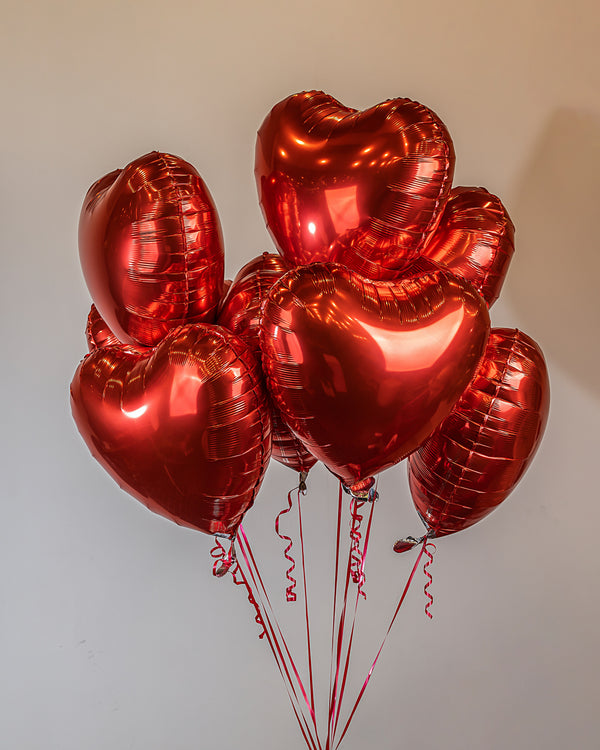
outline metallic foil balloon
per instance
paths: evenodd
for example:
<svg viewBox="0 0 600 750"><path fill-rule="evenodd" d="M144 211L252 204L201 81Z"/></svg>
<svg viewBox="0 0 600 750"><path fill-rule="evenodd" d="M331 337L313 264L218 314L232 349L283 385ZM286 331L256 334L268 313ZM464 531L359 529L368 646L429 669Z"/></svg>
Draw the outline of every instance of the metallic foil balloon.
<svg viewBox="0 0 600 750"><path fill-rule="evenodd" d="M260 337L264 368L270 393L289 426L311 453L350 486L398 462L414 450L449 413L471 379L484 352L489 330L489 315L483 299L467 283L427 261L418 260L404 277L394 282L370 282L342 266L333 264L312 264L289 272L273 286L263 306Z"/></svg>
<svg viewBox="0 0 600 750"><path fill-rule="evenodd" d="M265 252L244 266L237 275L220 309L217 323L227 328L245 341L260 361L259 328L261 306L273 285L288 269L280 256ZM286 426L277 408L272 404L272 457L281 463L298 472L307 472L317 461Z"/></svg>
<svg viewBox="0 0 600 750"><path fill-rule="evenodd" d="M474 379L459 400L452 412L433 434L409 459L409 482L414 503L421 517L433 536L447 535L464 529L480 520L501 503L513 489L531 462L543 434L549 409L549 381L542 352L533 340L518 330L498 328L492 330L484 357Z"/></svg>
<svg viewBox="0 0 600 750"><path fill-rule="evenodd" d="M490 306L498 297L514 251L514 226L505 208L499 199L483 188L469 187L457 187L452 190L438 227L425 246L422 254L472 283Z"/></svg>
<svg viewBox="0 0 600 750"><path fill-rule="evenodd" d="M122 344L106 324L98 312L96 306L92 305L88 316L86 328L86 338L88 346L88 350L91 352L97 349L109 346L118 346Z"/></svg>
<svg viewBox="0 0 600 750"><path fill-rule="evenodd" d="M93 300L102 318L121 341L151 346L156 344L171 330L185 323L214 321L218 304L222 296L224 259L219 219L209 191L195 168L178 157L162 153L152 152L135 160L123 169L112 172L95 183L85 197L79 224L79 249L84 276Z"/></svg>
<svg viewBox="0 0 600 750"><path fill-rule="evenodd" d="M324 92L312 91L293 95L276 104L259 128L256 147L255 172L260 201L267 225L280 252L291 267L316 262L332 261L343 264L366 277L374 279L392 279L418 255L425 241L436 227L451 187L454 167L454 153L452 141L443 123L430 109L408 99L389 100L362 112L346 107Z"/></svg>
<svg viewBox="0 0 600 750"><path fill-rule="evenodd" d="M175 329L155 348L142 353L127 347L110 347L94 351L80 363L71 385L71 405L77 427L93 455L122 487L152 510L178 523L209 533L234 534L245 511L253 504L270 457L270 415L259 364L242 341L224 329L215 326L196 324Z"/></svg>

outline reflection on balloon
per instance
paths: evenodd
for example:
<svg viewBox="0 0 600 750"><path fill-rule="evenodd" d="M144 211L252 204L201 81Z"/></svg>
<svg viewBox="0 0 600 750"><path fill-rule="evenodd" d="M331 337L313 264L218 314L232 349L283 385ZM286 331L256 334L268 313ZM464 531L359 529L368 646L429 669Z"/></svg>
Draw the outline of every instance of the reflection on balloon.
<svg viewBox="0 0 600 750"><path fill-rule="evenodd" d="M233 534L258 492L270 455L270 416L258 363L243 342L225 330L212 326L197 324L175 329L154 349L139 353L128 347L111 347L97 350L87 356L78 367L71 385L72 412L80 433L94 456L120 486L154 511L176 522L208 533Z"/></svg>
<svg viewBox="0 0 600 750"><path fill-rule="evenodd" d="M432 534L437 537L459 531L477 522L493 510L510 494L530 463L542 437L549 409L549 381L542 352L533 340L518 330L498 328L492 330L485 354L477 373L451 413L432 435L409 459L409 480L412 497L419 514Z"/></svg>
<svg viewBox="0 0 600 750"><path fill-rule="evenodd" d="M91 352L97 349L109 346L121 345L122 343L113 333L99 314L95 305L92 305L88 316L86 328L86 338L88 346L88 350Z"/></svg>
<svg viewBox="0 0 600 750"><path fill-rule="evenodd" d="M401 460L416 448L449 413L471 379L484 351L489 331L489 316L483 299L466 283L428 261L417 261L404 278L394 282L370 282L342 266L333 264L314 264L290 271L273 286L263 306L260 337L264 369L270 394L295 435L299 437L313 455L350 486Z"/></svg>
<svg viewBox="0 0 600 750"><path fill-rule="evenodd" d="M472 283L491 307L498 297L514 251L514 226L505 208L499 199L483 188L467 187L457 187L452 190L436 232L432 235L423 251L423 255L451 270L456 275Z"/></svg>
<svg viewBox="0 0 600 750"><path fill-rule="evenodd" d="M315 262L336 261L371 279L392 279L418 255L425 241L437 225L450 190L454 168L454 153L452 141L443 123L430 109L408 99L389 100L362 112L344 106L323 92L311 91L293 95L277 104L266 117L258 132L256 148L255 171L260 202L269 229L280 252L291 267Z"/></svg>
<svg viewBox="0 0 600 750"><path fill-rule="evenodd" d="M259 328L261 305L275 282L288 270L280 255L265 253L245 265L238 273L220 309L217 323L224 326L245 341L260 361ZM317 461L286 426L277 407L272 404L272 457L297 472L307 472Z"/></svg>
<svg viewBox="0 0 600 750"><path fill-rule="evenodd" d="M79 229L79 250L85 279L98 312L120 341L151 346L157 343L171 330L184 323L214 321L218 304L222 296L224 260L220 225L216 210L208 189L194 167L178 157L162 153L152 152L133 161L122 170L115 170L96 182L87 193L81 213Z"/></svg>

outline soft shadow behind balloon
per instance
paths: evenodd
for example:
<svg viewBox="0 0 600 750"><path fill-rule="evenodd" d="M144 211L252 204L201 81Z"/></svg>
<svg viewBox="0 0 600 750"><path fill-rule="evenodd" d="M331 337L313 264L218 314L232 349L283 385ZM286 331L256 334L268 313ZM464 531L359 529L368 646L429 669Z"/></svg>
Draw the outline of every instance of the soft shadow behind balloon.
<svg viewBox="0 0 600 750"><path fill-rule="evenodd" d="M600 119L592 114L563 108L555 112L541 136L536 150L522 174L512 214L517 228L515 253L505 290L508 299L516 308L520 325L541 341L547 356L561 365L597 396L600 395L600 349L597 345L600 322L600 255L598 251L598 207L600 200Z"/></svg>

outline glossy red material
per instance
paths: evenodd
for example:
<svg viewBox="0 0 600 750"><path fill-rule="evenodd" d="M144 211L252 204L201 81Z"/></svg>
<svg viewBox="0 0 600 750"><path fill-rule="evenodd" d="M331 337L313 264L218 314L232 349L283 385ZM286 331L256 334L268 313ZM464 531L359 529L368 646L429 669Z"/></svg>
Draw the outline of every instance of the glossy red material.
<svg viewBox="0 0 600 750"><path fill-rule="evenodd" d="M499 295L514 251L514 226L505 208L499 199L483 188L471 187L457 187L452 190L438 227L424 248L423 255L452 271L456 275L472 283L490 306L495 302Z"/></svg>
<svg viewBox="0 0 600 750"><path fill-rule="evenodd" d="M393 282L371 282L337 264L314 264L291 271L276 282L264 304L260 339L269 392L293 432L320 461L349 486L398 462L417 447L450 412L472 377L483 354L489 331L489 315L484 301L470 285L428 261L419 260L403 278Z"/></svg>
<svg viewBox="0 0 600 750"><path fill-rule="evenodd" d="M91 352L97 349L109 346L118 346L123 344L114 334L107 325L98 312L96 306L92 305L88 316L86 328L86 339L88 346L88 350Z"/></svg>
<svg viewBox="0 0 600 750"><path fill-rule="evenodd" d="M455 159L452 141L443 123L430 109L408 99L389 100L362 112L346 107L324 92L310 91L293 95L276 104L259 128L256 147L255 172L260 202L268 227L280 252L291 267L316 262L335 261L371 279L392 279L418 256L426 240L437 225L451 187Z"/></svg>
<svg viewBox="0 0 600 750"><path fill-rule="evenodd" d="M220 225L216 210L208 189L194 167L178 157L162 153L152 152L135 160L122 170L115 170L96 182L85 197L79 224L79 251L85 279L97 310L120 341L151 346L156 344L171 330L185 323L214 321L218 304L222 296L224 258Z"/></svg>
<svg viewBox="0 0 600 750"><path fill-rule="evenodd" d="M92 352L80 363L71 385L71 405L77 427L93 455L121 487L154 511L178 523L209 533L233 534L258 492L270 455L270 416L259 365L244 343L223 328L197 324L175 329L156 347L141 354L127 347L110 347Z"/></svg>
<svg viewBox="0 0 600 750"><path fill-rule="evenodd" d="M259 329L261 306L273 285L288 269L280 255L265 253L245 265L238 273L221 306L217 322L243 339L255 354L260 362ZM317 461L286 426L276 406L272 405L272 457L297 472L307 472Z"/></svg>
<svg viewBox="0 0 600 750"><path fill-rule="evenodd" d="M424 522L436 537L454 533L474 524L493 510L509 495L530 464L543 434L549 409L549 384L546 366L541 350L533 340L517 329L492 329L484 358L472 382L461 397L452 412L433 434L409 459L409 482L414 503Z"/></svg>

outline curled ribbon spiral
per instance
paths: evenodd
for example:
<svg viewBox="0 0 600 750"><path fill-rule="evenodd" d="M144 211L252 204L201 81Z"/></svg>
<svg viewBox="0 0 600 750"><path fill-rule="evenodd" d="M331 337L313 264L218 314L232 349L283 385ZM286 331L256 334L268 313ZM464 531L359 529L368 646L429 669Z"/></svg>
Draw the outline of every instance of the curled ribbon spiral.
<svg viewBox="0 0 600 750"><path fill-rule="evenodd" d="M358 593L366 600L366 595L363 590L363 586L365 581L364 564L364 556L360 548L361 534L360 529L363 517L359 512L365 501L357 500L354 496L351 501L351 528L350 532L351 548L351 575L353 582L358 585Z"/></svg>
<svg viewBox="0 0 600 750"><path fill-rule="evenodd" d="M236 555L234 544L235 540L232 540L229 552L224 548L219 539L215 536L215 546L211 549L210 554L214 560L212 573L216 577L222 578L230 571L233 581L236 586L242 585L246 587L248 600L255 610L256 614L254 619L257 624L262 630L259 636L259 640L265 637L265 626L257 603L248 583L239 566Z"/></svg>
<svg viewBox="0 0 600 750"><path fill-rule="evenodd" d="M286 601L291 602L296 601L297 597L294 590L297 583L292 574L295 568L295 561L289 553L293 545L292 538L281 533L279 529L281 516L290 512L292 508L292 490L288 494L288 507L283 509L277 516L275 522L275 530L278 536L284 541L288 543L284 551L284 557L290 564L286 572L286 577L289 583L286 589Z"/></svg>
<svg viewBox="0 0 600 750"><path fill-rule="evenodd" d="M424 588L424 592L428 600L425 606L425 613L429 619L433 619L433 616L430 611L431 606L433 605L434 599L429 590L429 588L433 580L432 576L428 569L433 562L433 556L436 550L435 544L426 540L425 539L423 546L424 553L428 558L427 562L424 564L423 571L428 580L425 584Z"/></svg>

